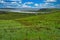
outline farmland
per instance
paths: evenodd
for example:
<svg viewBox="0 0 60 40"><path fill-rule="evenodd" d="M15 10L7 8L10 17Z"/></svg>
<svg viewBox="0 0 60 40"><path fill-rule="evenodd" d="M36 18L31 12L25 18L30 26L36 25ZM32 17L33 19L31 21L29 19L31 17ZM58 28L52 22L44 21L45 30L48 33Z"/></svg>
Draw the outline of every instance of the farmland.
<svg viewBox="0 0 60 40"><path fill-rule="evenodd" d="M12 12L0 13L0 40L60 40L60 13L58 10L57 12L53 12L45 14L40 14L42 13L36 14L23 13L19 13L15 12L16 13Z"/></svg>

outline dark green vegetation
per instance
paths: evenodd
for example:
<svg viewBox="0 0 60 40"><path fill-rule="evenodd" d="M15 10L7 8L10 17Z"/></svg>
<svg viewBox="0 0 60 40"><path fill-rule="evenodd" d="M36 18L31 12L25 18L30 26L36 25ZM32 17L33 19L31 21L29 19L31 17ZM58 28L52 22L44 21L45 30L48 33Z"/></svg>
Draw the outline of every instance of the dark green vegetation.
<svg viewBox="0 0 60 40"><path fill-rule="evenodd" d="M40 11L44 12L55 12L60 10L60 9L56 8L43 8L37 11L42 12Z"/></svg>
<svg viewBox="0 0 60 40"><path fill-rule="evenodd" d="M36 14L38 15L34 14L31 14L19 13L7 12L3 13L5 12L1 12L0 17L0 40L60 40L60 12L59 11L55 11L57 12L54 12L46 14Z"/></svg>

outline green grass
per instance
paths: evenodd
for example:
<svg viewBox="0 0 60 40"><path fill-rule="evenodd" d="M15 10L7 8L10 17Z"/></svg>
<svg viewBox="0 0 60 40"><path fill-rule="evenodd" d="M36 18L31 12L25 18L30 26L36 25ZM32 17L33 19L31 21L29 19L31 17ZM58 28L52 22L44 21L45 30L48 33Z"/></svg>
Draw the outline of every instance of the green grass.
<svg viewBox="0 0 60 40"><path fill-rule="evenodd" d="M17 13L9 12L6 14L0 14L0 40L60 40L60 12L53 12L49 14L36 14L38 15L32 14L28 14L22 13L24 14L20 13Z"/></svg>

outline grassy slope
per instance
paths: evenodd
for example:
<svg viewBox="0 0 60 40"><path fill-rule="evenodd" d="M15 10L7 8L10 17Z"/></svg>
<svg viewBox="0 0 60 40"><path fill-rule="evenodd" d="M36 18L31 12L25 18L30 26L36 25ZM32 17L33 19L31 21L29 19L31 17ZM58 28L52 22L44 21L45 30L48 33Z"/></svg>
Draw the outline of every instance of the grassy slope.
<svg viewBox="0 0 60 40"><path fill-rule="evenodd" d="M10 13L6 14L0 14L0 40L60 40L60 12L54 12L56 13L46 14L35 15L29 14L19 14L15 13L15 14Z"/></svg>
<svg viewBox="0 0 60 40"><path fill-rule="evenodd" d="M49 14L45 14L41 15L43 14L39 15L33 16L25 18L17 19L17 21L27 26L39 26L40 28L40 26L43 27L41 26L47 27L45 26L53 27L51 26L56 27L56 26L59 27L60 25L59 26L60 22L60 12L56 13L58 12ZM28 24L29 25L27 25L27 24Z"/></svg>
<svg viewBox="0 0 60 40"><path fill-rule="evenodd" d="M5 14L3 13L0 14L0 26L2 27L6 27L6 26L10 27L14 27L18 26L18 27L22 25L14 20L16 19L19 19L28 17L34 15L32 14L33 15L29 14L22 13L24 14L20 13L22 14L18 13L9 12Z"/></svg>

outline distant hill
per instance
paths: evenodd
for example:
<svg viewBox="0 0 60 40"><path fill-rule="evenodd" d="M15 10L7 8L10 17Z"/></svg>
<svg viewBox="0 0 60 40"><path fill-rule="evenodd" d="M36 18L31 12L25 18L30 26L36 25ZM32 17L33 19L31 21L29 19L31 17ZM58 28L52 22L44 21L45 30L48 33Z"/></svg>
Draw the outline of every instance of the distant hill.
<svg viewBox="0 0 60 40"><path fill-rule="evenodd" d="M39 9L38 12L49 12L56 11L60 11L60 9L56 8L41 8L43 9Z"/></svg>

